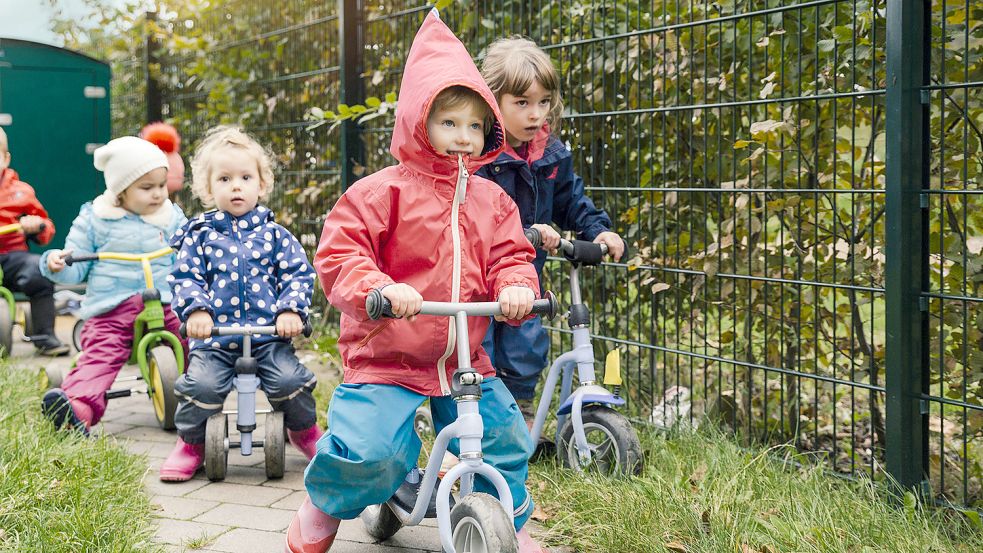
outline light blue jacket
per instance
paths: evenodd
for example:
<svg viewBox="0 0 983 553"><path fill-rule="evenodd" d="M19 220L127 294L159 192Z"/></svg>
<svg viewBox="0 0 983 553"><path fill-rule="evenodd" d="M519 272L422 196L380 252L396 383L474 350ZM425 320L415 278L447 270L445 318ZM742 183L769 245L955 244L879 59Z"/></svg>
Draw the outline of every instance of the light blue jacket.
<svg viewBox="0 0 983 553"><path fill-rule="evenodd" d="M124 253L147 253L167 247L171 237L187 220L181 209L168 201L153 213L140 216L109 204L104 195L82 206L79 214L74 221L65 242L65 248L77 253L111 252ZM57 273L52 273L47 266L48 250L40 258L40 268L43 275L56 283L69 284L87 283L86 295L81 305L81 318L85 319L108 312L133 295L141 293L145 288L141 263L109 260L76 263ZM152 265L155 288L160 291L162 303L171 303L172 293L166 279L174 263L175 254L153 259Z"/></svg>

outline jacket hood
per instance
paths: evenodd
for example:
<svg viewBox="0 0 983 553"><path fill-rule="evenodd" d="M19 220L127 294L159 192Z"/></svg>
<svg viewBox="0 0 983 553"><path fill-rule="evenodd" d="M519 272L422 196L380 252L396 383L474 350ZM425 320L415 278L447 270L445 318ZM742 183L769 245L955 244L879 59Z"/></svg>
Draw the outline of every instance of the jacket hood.
<svg viewBox="0 0 983 553"><path fill-rule="evenodd" d="M497 158L505 143L501 116L495 97L485 83L471 57L461 42L440 19L436 10L432 10L427 16L414 39L406 62L400 87L396 117L390 151L394 157L411 170L441 181L453 181L459 172L456 158L438 153L430 143L426 123L433 101L440 92L452 86L465 86L479 93L492 109L495 121L491 130L486 134L485 145L481 155L466 160L466 167L472 174L481 166Z"/></svg>

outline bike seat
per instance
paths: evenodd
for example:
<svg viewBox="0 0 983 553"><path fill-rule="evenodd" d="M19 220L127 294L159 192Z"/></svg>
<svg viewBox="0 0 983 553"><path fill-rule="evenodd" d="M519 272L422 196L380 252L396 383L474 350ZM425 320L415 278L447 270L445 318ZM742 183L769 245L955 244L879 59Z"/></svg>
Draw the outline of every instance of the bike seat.
<svg viewBox="0 0 983 553"><path fill-rule="evenodd" d="M397 513L402 512L404 518L408 518L414 509L423 479L424 471L418 468L414 468L386 504ZM436 504L437 490L442 480L438 477L430 494L430 499L424 518L436 518ZM455 501L453 494L450 494L450 507L453 508Z"/></svg>

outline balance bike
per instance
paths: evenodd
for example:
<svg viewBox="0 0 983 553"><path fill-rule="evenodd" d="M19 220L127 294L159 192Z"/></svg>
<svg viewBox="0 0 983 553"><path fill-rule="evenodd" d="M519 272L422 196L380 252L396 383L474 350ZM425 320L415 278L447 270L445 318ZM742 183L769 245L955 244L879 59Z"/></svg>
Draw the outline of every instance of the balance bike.
<svg viewBox="0 0 983 553"><path fill-rule="evenodd" d="M150 260L173 254L173 250L168 247L153 252L138 254L105 252L72 254L65 258L66 264L102 260L141 262L146 288L142 293L143 311L135 318L133 346L128 363L136 363L141 371L139 376L117 378L116 382L143 380L147 389L133 388L112 389L106 392L106 399L131 396L134 392L146 392L153 403L155 415L162 430L173 430L177 399L174 393L174 386L177 379L184 371L184 351L180 339L164 327L165 317L159 291L155 288ZM63 379L59 370L49 367L44 369L48 388L59 387Z"/></svg>
<svg viewBox="0 0 983 553"><path fill-rule="evenodd" d="M560 249L565 258L571 262L569 273L571 304L568 314L568 323L573 333L574 347L556 358L550 367L538 405L531 436L534 444L539 442L560 372L563 376L557 412L556 450L562 465L578 471L592 470L605 475L619 475L640 474L642 467L641 446L636 432L626 417L612 408L626 403L619 395L621 383L619 350L612 350L607 357L603 384L613 387L614 393L595 383L594 352L590 335L590 312L582 300L579 279L579 266L597 266L607 251L606 245L585 241L560 239ZM542 241L538 230L530 228L524 232L534 247L541 247ZM576 366L579 387L571 393L573 370Z"/></svg>
<svg viewBox="0 0 983 553"><path fill-rule="evenodd" d="M282 478L285 470L285 441L286 431L282 412L270 410L257 410L255 396L260 383L257 373L258 363L251 353L251 340L253 335L277 335L276 326L246 326L239 327L213 327L211 336L224 336L237 335L243 337L242 356L236 360L233 384L237 394L237 410L225 410L209 417L206 422L205 453L205 472L210 481L218 481L226 478L229 450L238 448L242 456L251 456L253 446L263 448L265 457L265 470L268 478ZM252 434L256 427L256 414L266 414L265 429L265 440L253 440ZM228 420L230 413L236 415L236 427L240 434L240 442L229 440ZM303 334L309 337L312 332L312 326L305 322ZM181 324L181 334L186 336L186 325Z"/></svg>
<svg viewBox="0 0 983 553"><path fill-rule="evenodd" d="M452 375L451 394L457 405L458 417L437 434L425 471L414 468L394 495L386 503L365 508L361 517L368 533L380 541L388 539L403 526L417 525L425 518L436 518L442 546L446 553L490 552L509 553L519 550L513 523L513 505L511 493L503 476L482 460L481 441L484 431L478 404L482 394L481 388L482 376L471 367L467 320L468 316L489 317L502 314L498 302L452 303L423 301L420 314L453 317L456 329L458 367ZM459 463L449 470L434 491L438 471L448 444L451 439L460 439ZM371 318L392 317L391 304L378 290L373 290L366 301L366 310ZM556 298L548 292L545 299L534 301L533 313L552 318L557 310ZM499 498L473 491L474 474L481 474L496 488ZM460 479L460 497L452 507L451 487Z"/></svg>

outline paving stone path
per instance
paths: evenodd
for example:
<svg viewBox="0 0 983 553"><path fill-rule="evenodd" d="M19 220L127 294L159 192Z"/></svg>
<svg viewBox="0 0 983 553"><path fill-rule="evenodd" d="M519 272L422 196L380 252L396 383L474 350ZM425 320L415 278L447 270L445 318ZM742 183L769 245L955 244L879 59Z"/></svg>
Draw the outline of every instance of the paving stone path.
<svg viewBox="0 0 983 553"><path fill-rule="evenodd" d="M293 446L287 445L285 475L280 479L266 479L262 449L256 449L251 457L243 457L237 449L230 452L228 474L224 482L210 482L201 470L192 480L182 483L163 483L158 480L158 468L175 443L176 433L161 430L153 414L151 402L144 393L129 397L110 400L106 414L93 433L114 436L131 452L147 456L148 468L143 480L156 510L157 524L156 540L170 552L281 553L285 530L304 497L303 472L308 462ZM343 522L332 553L420 553L441 551L435 520L426 520L421 526L405 528L385 543L377 543L365 532L359 520ZM15 344L14 356L22 366L39 367L46 363L67 370L71 359L42 360L32 356L33 349L28 343ZM58 333L66 343L70 341L70 321L59 320ZM120 376L133 376L139 372L135 366L126 366ZM235 409L235 395L233 391L226 404L227 409ZM265 436L261 414L255 436ZM256 394L259 407L269 408L262 394ZM234 423L230 425L230 434L236 434ZM15 329L15 341L20 333Z"/></svg>

